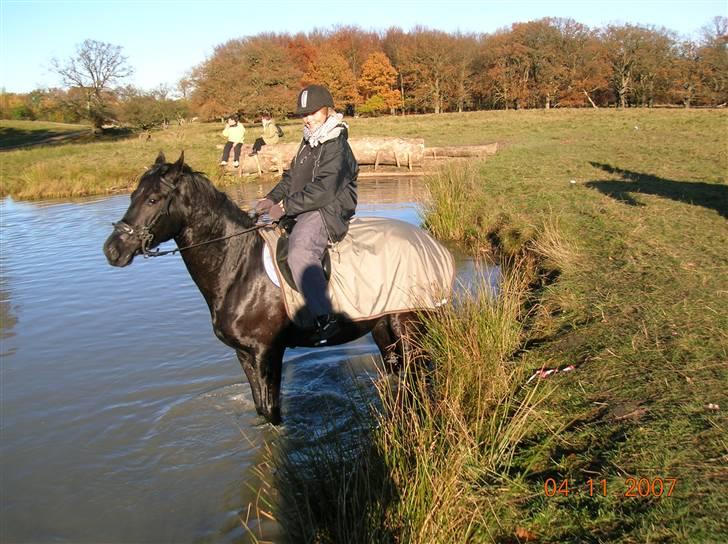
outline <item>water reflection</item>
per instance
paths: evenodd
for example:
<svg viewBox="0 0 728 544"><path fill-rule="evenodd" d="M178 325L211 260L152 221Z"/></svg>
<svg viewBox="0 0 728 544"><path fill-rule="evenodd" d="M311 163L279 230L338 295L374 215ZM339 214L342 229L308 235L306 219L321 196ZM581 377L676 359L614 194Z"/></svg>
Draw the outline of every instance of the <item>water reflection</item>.
<svg viewBox="0 0 728 544"><path fill-rule="evenodd" d="M13 309L10 299L10 292L4 287L5 281L0 272L0 341L5 339L14 335L13 329L16 325L18 321ZM0 350L0 358L3 354Z"/></svg>
<svg viewBox="0 0 728 544"><path fill-rule="evenodd" d="M128 205L128 195L69 202L16 203L8 198L0 203L2 247L0 258L0 398L2 417L0 448L3 502L0 514L0 541L147 542L207 540L227 542L248 541L242 520L252 527L264 525L268 539L276 530L268 520L248 517L248 505L255 502L260 475L252 469L264 461L263 443L284 437L310 444L314 432L346 434L353 428L349 395L351 387L371 388L377 350L370 338L327 350L289 350L285 359L282 397L285 425L280 430L261 425L235 355L214 337L205 303L178 256L151 260L137 259L130 268L109 268L101 251L103 241ZM419 223L419 200L427 195L420 179L362 180L359 215L382 215ZM247 185L233 192L240 205L247 208L270 189L270 185ZM474 273L473 263L461 256L457 266L463 279Z"/></svg>

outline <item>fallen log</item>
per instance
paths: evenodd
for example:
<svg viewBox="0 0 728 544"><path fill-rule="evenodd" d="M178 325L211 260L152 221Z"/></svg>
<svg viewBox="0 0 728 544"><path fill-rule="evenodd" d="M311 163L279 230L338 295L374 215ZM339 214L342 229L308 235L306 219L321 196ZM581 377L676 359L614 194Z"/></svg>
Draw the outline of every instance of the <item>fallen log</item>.
<svg viewBox="0 0 728 544"><path fill-rule="evenodd" d="M366 165L374 165L375 170L381 165L390 165L400 167L406 165L410 171L413 166L421 166L423 161L425 148L424 139L407 139L391 137L368 137L349 140L352 150L359 164Z"/></svg>
<svg viewBox="0 0 728 544"><path fill-rule="evenodd" d="M452 157L480 157L494 154L497 150L497 143L478 146L451 146L426 148L423 139L413 138L409 139L392 137L366 137L364 138L353 138L349 140L353 153L360 165L373 165L375 172L381 166L407 167L410 172L416 167L422 167L425 160ZM299 146L299 142L263 146L257 155L247 156L252 148L249 144L242 147L240 166L236 169L229 165L229 169L237 170L238 175L247 174L261 174L269 172L282 173L289 165Z"/></svg>
<svg viewBox="0 0 728 544"><path fill-rule="evenodd" d="M490 144L481 145L446 146L436 147L430 147L426 148L425 153L426 158L432 158L437 159L445 157L447 158L460 157L481 157L495 154L498 149L498 142Z"/></svg>
<svg viewBox="0 0 728 544"><path fill-rule="evenodd" d="M290 163L299 146L299 141L293 143L277 144L263 147L257 154L251 157L247 155L253 147L244 146L244 152L241 157L241 162L239 172L250 174L254 173L261 174L265 172L275 172L282 173L284 169L289 168Z"/></svg>

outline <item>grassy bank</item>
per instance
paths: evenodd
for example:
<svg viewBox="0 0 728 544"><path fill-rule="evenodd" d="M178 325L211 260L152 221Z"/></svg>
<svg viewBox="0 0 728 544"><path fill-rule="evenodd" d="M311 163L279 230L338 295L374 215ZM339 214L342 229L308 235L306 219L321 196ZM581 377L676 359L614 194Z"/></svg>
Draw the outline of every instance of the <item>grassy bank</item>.
<svg viewBox="0 0 728 544"><path fill-rule="evenodd" d="M726 520L728 472L726 421L728 372L728 224L728 153L725 112L518 112L480 115L485 142L496 132L509 144L488 162L451 167L429 181L435 200L426 220L439 237L464 241L473 251L500 255L529 289L506 289L496 302L475 299L439 317L426 341L437 361L426 395L416 395L403 412L397 411L397 396L388 402L392 416L377 421L370 436L371 447L352 457L350 449L332 459L316 458L322 473L336 473L306 492L309 482L280 475L289 531L305 542L724 542L728 537ZM525 384L536 370L572 366L576 369ZM464 130L464 139L475 144L476 131ZM363 524L345 523L355 517Z"/></svg>
<svg viewBox="0 0 728 544"><path fill-rule="evenodd" d="M152 163L160 150L164 151L170 160L176 159L183 149L187 163L197 170L204 172L220 187L240 183L240 179L231 175L224 175L217 165L221 151L215 146L225 142L221 136L222 126L214 123L204 124L195 123L152 132L149 140L146 135L112 133L93 136L89 129L80 140L69 143L56 143L52 145L27 147L4 151L0 155L0 196L9 195L17 199L41 199L71 197L132 191L141 173ZM23 122L21 142L31 143L47 137L48 123ZM1 121L0 131L11 130L18 122ZM285 141L292 141L297 137L293 128L286 127ZM259 127L250 127L248 141L259 132Z"/></svg>

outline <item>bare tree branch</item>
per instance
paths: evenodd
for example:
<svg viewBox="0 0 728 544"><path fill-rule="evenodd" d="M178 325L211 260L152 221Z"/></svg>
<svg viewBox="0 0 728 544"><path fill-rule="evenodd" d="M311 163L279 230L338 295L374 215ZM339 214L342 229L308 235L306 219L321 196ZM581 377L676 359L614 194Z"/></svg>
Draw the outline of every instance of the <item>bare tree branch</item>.
<svg viewBox="0 0 728 544"><path fill-rule="evenodd" d="M86 116L94 122L95 126L99 127L103 121L106 100L103 92L110 90L110 86L133 73L133 68L127 65L127 58L122 55L122 47L90 39L77 46L76 55L62 62L54 58L51 62L52 70L56 72L65 86L81 88L86 96Z"/></svg>

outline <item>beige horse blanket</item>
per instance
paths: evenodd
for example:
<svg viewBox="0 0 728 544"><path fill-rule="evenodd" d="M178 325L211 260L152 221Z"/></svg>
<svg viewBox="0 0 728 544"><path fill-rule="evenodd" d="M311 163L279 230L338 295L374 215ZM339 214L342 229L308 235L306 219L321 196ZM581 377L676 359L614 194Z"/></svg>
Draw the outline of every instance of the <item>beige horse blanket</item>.
<svg viewBox="0 0 728 544"><path fill-rule="evenodd" d="M354 321L376 318L386 314L411 310L436 308L449 300L455 277L454 259L448 250L423 230L403 221L373 217L352 219L347 237L329 249L331 260L331 275L328 292L334 311ZM299 327L313 326L313 317L307 309L302 295L287 284L276 264L273 266L283 293L287 314ZM275 251L280 234L276 228L259 231L275 264Z"/></svg>

